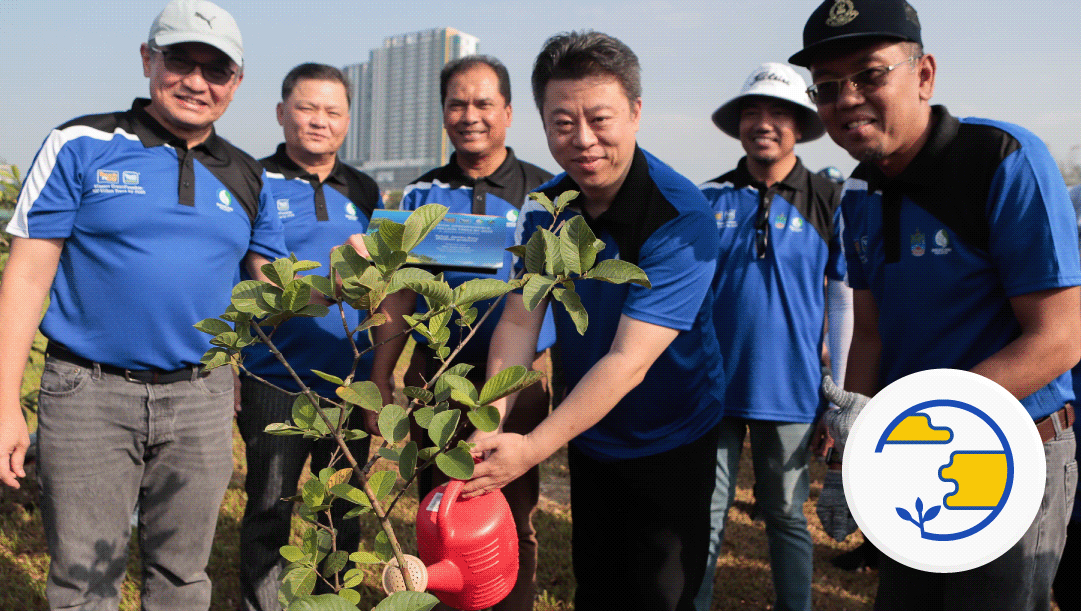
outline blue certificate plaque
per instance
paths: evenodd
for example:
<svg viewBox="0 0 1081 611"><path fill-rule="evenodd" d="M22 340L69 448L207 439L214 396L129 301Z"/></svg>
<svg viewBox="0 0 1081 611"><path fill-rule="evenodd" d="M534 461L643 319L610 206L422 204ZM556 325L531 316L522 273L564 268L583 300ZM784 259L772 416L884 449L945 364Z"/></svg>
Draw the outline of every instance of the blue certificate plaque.
<svg viewBox="0 0 1081 611"><path fill-rule="evenodd" d="M414 266L433 271L464 271L494 274L503 267L507 236L507 219L499 216L448 213L443 219L408 256L406 265ZM368 229L368 234L375 234L384 219L403 224L412 211L375 209L372 214Z"/></svg>

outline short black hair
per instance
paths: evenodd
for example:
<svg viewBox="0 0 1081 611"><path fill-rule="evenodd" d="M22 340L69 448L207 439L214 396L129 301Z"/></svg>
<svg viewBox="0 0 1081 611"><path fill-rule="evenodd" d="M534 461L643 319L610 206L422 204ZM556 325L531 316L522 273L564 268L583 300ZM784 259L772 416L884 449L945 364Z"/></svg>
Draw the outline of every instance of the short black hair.
<svg viewBox="0 0 1081 611"><path fill-rule="evenodd" d="M504 64L496 58L488 55L473 54L465 56L445 64L440 73L440 96L441 106L445 104L446 97L449 81L456 75L467 71L478 66L486 66L492 69L497 77L499 90L506 104L511 104L511 87L509 73Z"/></svg>
<svg viewBox="0 0 1081 611"><path fill-rule="evenodd" d="M538 108L542 113L546 86L550 80L576 80L596 76L610 76L618 80L631 103L641 97L640 65L637 57L631 49L621 41L609 35L590 30L559 33L549 38L535 60L532 76L533 95Z"/></svg>
<svg viewBox="0 0 1081 611"><path fill-rule="evenodd" d="M336 67L324 64L312 63L303 63L290 70L283 80L281 89L282 101L287 100L298 82L302 80L319 80L337 82L341 83L345 89L347 104L351 105L351 84L343 71Z"/></svg>

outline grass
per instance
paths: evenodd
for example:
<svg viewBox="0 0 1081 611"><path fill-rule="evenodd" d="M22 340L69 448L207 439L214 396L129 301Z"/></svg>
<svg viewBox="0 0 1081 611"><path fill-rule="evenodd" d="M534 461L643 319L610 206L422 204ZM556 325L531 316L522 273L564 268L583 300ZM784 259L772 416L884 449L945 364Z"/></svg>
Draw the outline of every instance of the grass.
<svg viewBox="0 0 1081 611"><path fill-rule="evenodd" d="M0 489L0 584L0 609L34 610L47 608L43 590L49 563L32 472L21 490ZM735 504L730 513L726 539L715 578L714 610L770 609L773 596L764 525L749 516L753 504L750 450L744 450ZM534 518L539 541L536 611L565 611L573 609L574 579L570 561L571 531L568 475L565 448L541 465L542 498ZM832 611L871 609L878 576L874 573L847 573L831 566L829 559L861 542L857 535L841 545L825 536L813 512L825 468L817 462L812 465L812 495L805 507L814 544L815 566L813 597L815 610ZM214 584L211 610L234 611L239 603L238 570L239 548L238 531L245 501L243 486L246 464L240 435L234 432L233 444L235 471L221 506L214 548L208 569ZM394 522L401 541L407 549L415 549L414 518L418 503L412 489L395 510ZM136 611L139 607L139 563L133 539L121 610ZM361 609L370 609L383 597L373 570L361 587ZM25 378L24 392L36 388L41 358L38 353ZM363 516L363 539L370 545L378 529L373 517ZM303 523L294 519L293 537L298 543Z"/></svg>

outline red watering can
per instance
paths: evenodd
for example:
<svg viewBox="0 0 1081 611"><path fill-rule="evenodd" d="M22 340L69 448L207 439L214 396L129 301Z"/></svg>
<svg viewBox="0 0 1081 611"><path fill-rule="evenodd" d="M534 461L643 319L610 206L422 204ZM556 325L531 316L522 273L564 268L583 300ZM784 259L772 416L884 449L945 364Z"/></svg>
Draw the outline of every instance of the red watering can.
<svg viewBox="0 0 1081 611"><path fill-rule="evenodd" d="M432 490L420 505L416 522L418 557L406 556L406 561L414 587L418 590L428 590L445 604L463 611L475 611L489 607L503 600L515 585L518 571L518 544L517 533L509 505L500 490L468 499L459 498L464 481L453 480ZM383 571L383 584L387 594L406 589L396 561L392 560Z"/></svg>

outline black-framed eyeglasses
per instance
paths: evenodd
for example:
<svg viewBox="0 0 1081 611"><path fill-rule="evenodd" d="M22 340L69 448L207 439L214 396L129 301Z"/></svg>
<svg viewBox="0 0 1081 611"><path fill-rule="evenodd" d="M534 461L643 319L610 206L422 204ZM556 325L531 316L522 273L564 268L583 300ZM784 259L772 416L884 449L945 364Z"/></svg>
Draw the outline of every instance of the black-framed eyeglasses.
<svg viewBox="0 0 1081 611"><path fill-rule="evenodd" d="M161 54L165 68L170 72L179 75L188 75L198 67L204 80L211 84L220 86L228 84L238 72L229 66L229 62L204 63L195 61L186 55L151 45L150 49Z"/></svg>
<svg viewBox="0 0 1081 611"><path fill-rule="evenodd" d="M857 91L861 92L872 91L884 85L890 73L898 67L922 57L922 55L913 55L893 65L873 66L839 79L818 82L808 87L806 91L812 102L818 105L823 105L833 103L838 99L841 90L845 83L851 82Z"/></svg>

